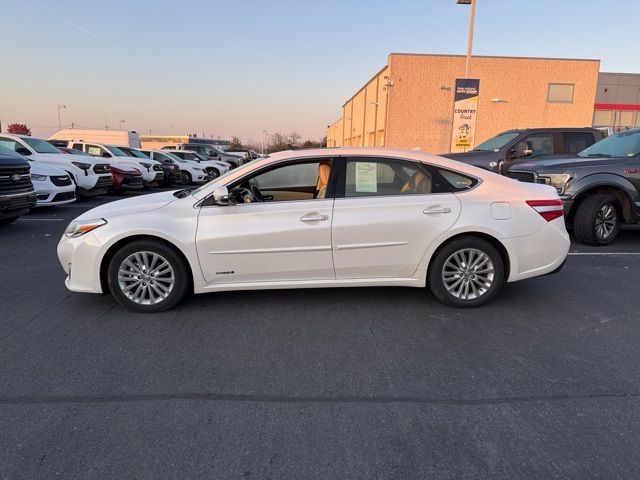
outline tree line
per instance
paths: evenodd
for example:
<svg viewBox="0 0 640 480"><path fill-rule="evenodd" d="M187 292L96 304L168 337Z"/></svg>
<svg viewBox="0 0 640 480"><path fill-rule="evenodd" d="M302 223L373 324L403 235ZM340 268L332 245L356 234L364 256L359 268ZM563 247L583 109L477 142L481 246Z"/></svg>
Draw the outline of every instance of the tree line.
<svg viewBox="0 0 640 480"><path fill-rule="evenodd" d="M266 136L264 142L264 149L265 153L273 153L285 150L307 149L316 148L325 148L327 143L326 136L319 140L307 139L303 140L301 135L296 132L292 132L287 134L281 133L274 133ZM241 150L253 150L257 152L262 152L263 147L262 142L257 142L253 140L242 142L239 137L235 136L231 138L230 149Z"/></svg>

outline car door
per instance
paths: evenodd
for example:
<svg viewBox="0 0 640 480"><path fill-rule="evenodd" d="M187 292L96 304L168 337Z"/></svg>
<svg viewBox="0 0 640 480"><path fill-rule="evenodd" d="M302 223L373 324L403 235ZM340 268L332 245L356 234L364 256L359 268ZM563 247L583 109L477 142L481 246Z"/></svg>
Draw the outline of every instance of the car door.
<svg viewBox="0 0 640 480"><path fill-rule="evenodd" d="M400 159L354 157L348 158L340 176L334 208L332 232L335 274L337 279L364 278L407 278L413 275L430 244L453 225L460 213L460 202L438 177L420 163Z"/></svg>
<svg viewBox="0 0 640 480"><path fill-rule="evenodd" d="M257 172L253 172L227 186L230 190L230 197L237 202L228 206L208 205L206 201L200 210L196 239L198 254L206 281L211 284L218 283L319 280L335 279L331 245L331 224L333 205L333 193L326 194L322 184L328 182L327 165L331 166L331 161L324 159L304 159L266 167ZM239 195L251 188L259 190L263 200L250 203L239 203Z"/></svg>

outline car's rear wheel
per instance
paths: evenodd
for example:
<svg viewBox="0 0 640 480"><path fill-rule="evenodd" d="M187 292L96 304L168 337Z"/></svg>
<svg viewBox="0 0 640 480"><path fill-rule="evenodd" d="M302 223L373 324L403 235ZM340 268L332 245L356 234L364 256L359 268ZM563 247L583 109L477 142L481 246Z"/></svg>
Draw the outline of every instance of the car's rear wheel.
<svg viewBox="0 0 640 480"><path fill-rule="evenodd" d="M474 307L482 305L491 300L499 291L504 281L504 267L502 257L493 245L485 240L476 237L468 236L457 238L444 245L433 258L429 269L428 282L431 290L438 299L447 304L458 307Z"/></svg>
<svg viewBox="0 0 640 480"><path fill-rule="evenodd" d="M573 229L576 239L583 244L599 246L607 245L613 242L618 235L621 224L619 212L622 211L618 202L612 195L599 194L587 196L579 205L574 216Z"/></svg>
<svg viewBox="0 0 640 480"><path fill-rule="evenodd" d="M185 296L189 283L188 271L184 261L171 247L159 241L149 240L139 240L128 244L119 249L109 262L108 275L108 284L111 292L116 300L123 306L132 310L145 313L159 312L172 308Z"/></svg>

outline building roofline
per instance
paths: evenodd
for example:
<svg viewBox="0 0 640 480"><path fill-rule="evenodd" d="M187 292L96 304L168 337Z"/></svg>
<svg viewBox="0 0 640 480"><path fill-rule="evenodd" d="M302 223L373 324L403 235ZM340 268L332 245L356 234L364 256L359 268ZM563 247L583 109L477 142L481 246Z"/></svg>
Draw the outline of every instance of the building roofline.
<svg viewBox="0 0 640 480"><path fill-rule="evenodd" d="M596 62L601 63L600 59L571 58L561 57L538 57L516 56L503 56L481 55L472 55L473 58L511 59L541 60L582 61ZM447 57L466 58L466 55L454 54L445 54L413 53L393 52L388 55L388 57L395 56L417 56L440 57Z"/></svg>
<svg viewBox="0 0 640 480"><path fill-rule="evenodd" d="M352 100L362 91L377 77L385 70L389 67L388 63L378 71L368 80L364 83L364 84L359 90L343 103L342 107L344 108L344 106Z"/></svg>

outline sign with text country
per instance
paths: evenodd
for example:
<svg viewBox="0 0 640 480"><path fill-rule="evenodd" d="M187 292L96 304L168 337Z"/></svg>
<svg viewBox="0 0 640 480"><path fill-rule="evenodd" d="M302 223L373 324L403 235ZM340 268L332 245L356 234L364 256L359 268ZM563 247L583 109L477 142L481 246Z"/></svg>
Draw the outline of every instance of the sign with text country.
<svg viewBox="0 0 640 480"><path fill-rule="evenodd" d="M456 79L455 87L454 108L451 147L451 152L464 152L473 148L474 141L479 89L479 79Z"/></svg>

